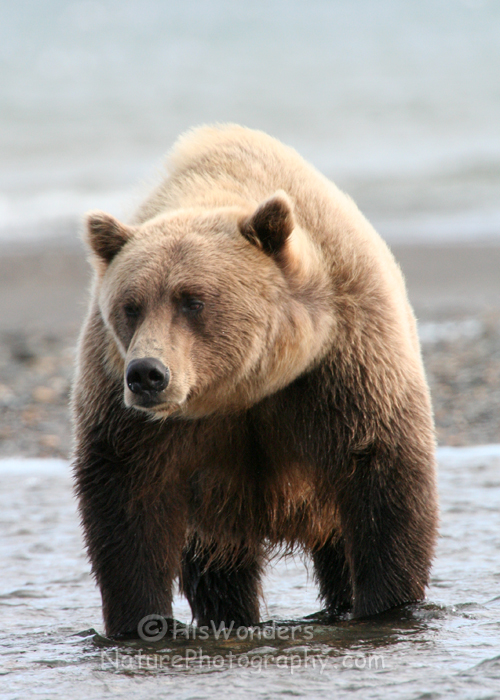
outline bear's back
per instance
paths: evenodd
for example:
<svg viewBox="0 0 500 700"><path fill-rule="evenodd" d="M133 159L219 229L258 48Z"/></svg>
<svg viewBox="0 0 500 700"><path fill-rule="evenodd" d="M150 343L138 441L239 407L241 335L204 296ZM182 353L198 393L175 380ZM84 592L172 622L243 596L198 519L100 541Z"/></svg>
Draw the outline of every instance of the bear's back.
<svg viewBox="0 0 500 700"><path fill-rule="evenodd" d="M329 271L336 298L345 299L371 314L390 309L390 316L400 318L399 331L405 330L404 344L410 343L412 354L420 353L413 314L407 300L405 285L400 269L388 247L359 210L353 200L300 156L296 151L263 132L231 124L199 127L189 131L178 139L167 159L167 174L140 207L134 218L134 223L142 223L156 216L173 210L198 207L209 208L237 206L249 210L279 190L284 190L293 202L295 218L300 226L307 231L318 248Z"/></svg>

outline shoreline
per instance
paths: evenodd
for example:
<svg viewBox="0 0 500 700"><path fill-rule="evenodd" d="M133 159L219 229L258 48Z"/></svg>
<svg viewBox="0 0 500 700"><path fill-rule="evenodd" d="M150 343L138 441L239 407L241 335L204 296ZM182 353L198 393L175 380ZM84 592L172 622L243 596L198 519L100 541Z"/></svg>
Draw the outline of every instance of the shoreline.
<svg viewBox="0 0 500 700"><path fill-rule="evenodd" d="M91 272L82 241L75 235L24 243L0 244L0 332L15 332L20 329L76 332L85 314ZM446 243L427 245L401 244L389 246L403 270L410 300L419 321L435 321L470 316L500 309L500 244L463 244L451 245Z"/></svg>
<svg viewBox="0 0 500 700"><path fill-rule="evenodd" d="M0 457L68 457L72 445L68 400L74 361L74 348L86 310L91 273L82 244L76 237L0 248ZM431 245L400 245L391 247L405 274L410 299L419 321L424 362L433 400L439 445L459 446L500 443L500 245Z"/></svg>

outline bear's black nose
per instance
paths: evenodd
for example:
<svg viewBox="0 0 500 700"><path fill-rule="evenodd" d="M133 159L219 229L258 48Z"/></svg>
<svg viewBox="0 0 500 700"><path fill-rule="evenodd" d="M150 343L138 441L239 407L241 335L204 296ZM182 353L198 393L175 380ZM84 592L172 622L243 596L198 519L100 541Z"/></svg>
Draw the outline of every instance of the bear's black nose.
<svg viewBox="0 0 500 700"><path fill-rule="evenodd" d="M154 358L133 359L129 364L126 371L126 383L132 393L137 394L147 394L158 393L162 391L167 387L170 377L170 373L168 368L164 366L162 362Z"/></svg>

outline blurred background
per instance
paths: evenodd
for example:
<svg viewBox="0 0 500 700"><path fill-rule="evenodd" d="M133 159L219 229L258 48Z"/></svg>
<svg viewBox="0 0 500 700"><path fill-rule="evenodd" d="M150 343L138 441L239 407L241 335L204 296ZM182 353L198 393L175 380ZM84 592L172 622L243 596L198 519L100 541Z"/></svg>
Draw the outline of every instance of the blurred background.
<svg viewBox="0 0 500 700"><path fill-rule="evenodd" d="M99 206L123 213L139 181L149 178L161 157L181 131L201 123L232 121L264 130L289 144L352 195L385 237L393 242L447 241L500 239L500 2L496 0L308 0L254 0L250 3L227 0L187 0L181 3L167 0L19 0L14 3L3 0L0 28L0 237L5 240L48 235L78 221L85 209Z"/></svg>
<svg viewBox="0 0 500 700"><path fill-rule="evenodd" d="M263 130L289 144L350 194L392 247L407 276L410 296L418 315L442 442L493 442L499 430L500 383L498 325L500 287L500 0L254 0L250 3L237 0L43 0L0 0L0 402L7 427L0 429L0 453L67 454L69 447L66 404L75 338L85 307L88 272L78 234L82 215L89 208L103 208L124 219L153 181L165 153L182 130L204 123L232 121Z"/></svg>

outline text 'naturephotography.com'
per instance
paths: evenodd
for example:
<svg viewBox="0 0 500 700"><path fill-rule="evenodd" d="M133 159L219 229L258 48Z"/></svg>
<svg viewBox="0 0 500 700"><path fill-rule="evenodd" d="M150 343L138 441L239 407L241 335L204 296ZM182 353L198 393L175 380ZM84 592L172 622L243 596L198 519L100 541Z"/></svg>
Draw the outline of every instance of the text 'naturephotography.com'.
<svg viewBox="0 0 500 700"><path fill-rule="evenodd" d="M259 673L271 667L287 670L292 674L296 671L309 668L317 670L321 673L351 669L377 671L387 670L386 658L381 654L349 654L341 656L320 656L303 647L300 653L284 653L280 654L255 652L236 654L231 651L213 656L203 653L202 647L184 649L183 654L144 653L141 649L135 654L127 654L116 649L112 651L101 650L101 670L112 669L116 671L140 671L183 670L204 669L202 670L247 669L255 673Z"/></svg>

